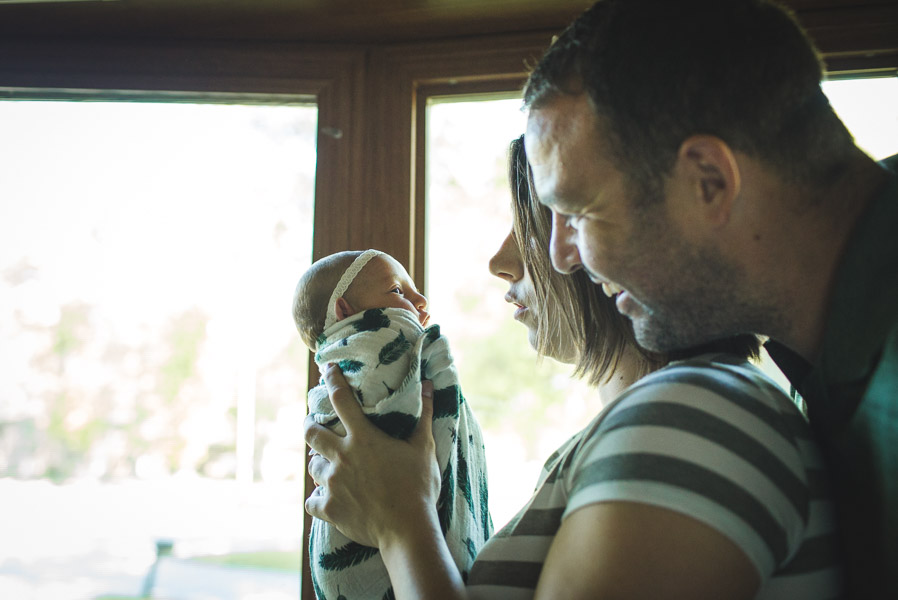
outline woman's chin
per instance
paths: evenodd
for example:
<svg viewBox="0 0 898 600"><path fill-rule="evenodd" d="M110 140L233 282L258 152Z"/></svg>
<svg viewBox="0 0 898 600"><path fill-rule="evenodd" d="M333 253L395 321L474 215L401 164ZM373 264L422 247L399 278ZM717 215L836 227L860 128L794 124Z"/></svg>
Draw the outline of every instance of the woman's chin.
<svg viewBox="0 0 898 600"><path fill-rule="evenodd" d="M535 327L528 327L528 341L532 348L538 351L538 340L537 331Z"/></svg>
<svg viewBox="0 0 898 600"><path fill-rule="evenodd" d="M558 362L565 364L575 364L578 359L578 354L576 350L573 346L570 340L566 340L552 339L544 351L544 355ZM531 339L531 345L538 338L534 335Z"/></svg>
<svg viewBox="0 0 898 600"><path fill-rule="evenodd" d="M551 354L548 354L550 357L559 362L566 364L575 364L579 358L576 352L573 348L560 346L552 350Z"/></svg>

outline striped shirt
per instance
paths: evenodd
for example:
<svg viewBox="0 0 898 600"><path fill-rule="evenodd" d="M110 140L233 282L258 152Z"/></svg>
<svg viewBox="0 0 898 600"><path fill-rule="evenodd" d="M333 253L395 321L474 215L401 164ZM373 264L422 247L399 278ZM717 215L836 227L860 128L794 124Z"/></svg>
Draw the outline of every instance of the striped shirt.
<svg viewBox="0 0 898 600"><path fill-rule="evenodd" d="M757 368L735 357L709 355L673 364L637 382L550 457L546 463L533 496L509 524L492 537L479 553L467 582L470 598L532 599L545 557L563 519L581 507L604 501L630 501L650 504L688 515L716 529L740 547L760 573L761 586L756 599L816 600L840 596L842 584L841 564L836 555L836 533L830 497L821 458L806 421L794 403Z"/></svg>

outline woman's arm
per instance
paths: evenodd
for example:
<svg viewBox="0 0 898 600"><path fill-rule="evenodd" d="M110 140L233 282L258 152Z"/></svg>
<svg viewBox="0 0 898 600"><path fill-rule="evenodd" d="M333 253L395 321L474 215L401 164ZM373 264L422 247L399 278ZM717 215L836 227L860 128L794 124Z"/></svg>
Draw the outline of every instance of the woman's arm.
<svg viewBox="0 0 898 600"><path fill-rule="evenodd" d="M364 416L337 367L331 367L324 375L335 411L346 426L347 436L341 437L307 419L306 442L319 454L310 459L309 472L320 486L305 503L308 514L334 523L344 534L358 542L379 548L398 599L465 599L463 583L442 536L435 507L439 488L439 471L435 462L431 426L432 400L425 394L421 422L408 441L393 439L375 428ZM667 509L631 502L599 502L576 510L563 521L546 558L537 588L537 598L672 598L740 599L753 597L759 584L757 572L745 554L721 533L692 518Z"/></svg>
<svg viewBox="0 0 898 600"><path fill-rule="evenodd" d="M718 531L692 518L667 509L634 502L604 502L586 506L574 512L564 520L550 548L537 588L536 599L579 599L730 600L750 599L756 595L760 581L757 571L744 553L732 542Z"/></svg>
<svg viewBox="0 0 898 600"><path fill-rule="evenodd" d="M306 501L306 510L310 515L331 522L346 536L360 543L379 548L390 577L397 598L460 599L465 597L463 583L443 537L436 510L440 481L439 469L435 460L432 430L432 387L425 381L422 415L414 434L407 440L399 440L386 435L369 422L356 401L339 368L330 365L324 376L333 407L346 429L346 437L341 437L309 419L306 420L305 439L315 453L309 463L309 473L319 486Z"/></svg>

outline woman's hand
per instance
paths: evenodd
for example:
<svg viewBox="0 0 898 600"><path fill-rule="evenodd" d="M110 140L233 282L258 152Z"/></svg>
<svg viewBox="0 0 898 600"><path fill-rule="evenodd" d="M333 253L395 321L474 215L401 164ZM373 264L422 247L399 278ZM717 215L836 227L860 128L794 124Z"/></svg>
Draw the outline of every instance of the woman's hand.
<svg viewBox="0 0 898 600"><path fill-rule="evenodd" d="M420 535L422 529L435 526L439 535L436 505L439 492L440 478L432 432L432 383L424 382L422 415L416 429L408 440L396 440L377 428L367 419L338 367L330 364L323 375L331 402L347 433L343 438L307 417L305 423L305 441L312 449L312 457L309 462L309 473L318 486L306 501L305 508L310 515L332 523L346 536L361 544L378 547L409 536Z"/></svg>

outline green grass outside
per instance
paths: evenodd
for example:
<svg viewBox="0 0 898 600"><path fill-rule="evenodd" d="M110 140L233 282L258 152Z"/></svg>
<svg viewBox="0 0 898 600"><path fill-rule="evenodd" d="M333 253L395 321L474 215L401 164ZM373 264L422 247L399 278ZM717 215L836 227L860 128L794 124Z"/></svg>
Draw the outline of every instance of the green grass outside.
<svg viewBox="0 0 898 600"><path fill-rule="evenodd" d="M228 567L240 567L299 573L301 565L301 551L288 552L265 551L252 553L236 553L224 555L215 555L196 557L189 560L207 564L218 565ZM93 600L141 600L142 596L120 595L101 595Z"/></svg>
<svg viewBox="0 0 898 600"><path fill-rule="evenodd" d="M267 551L250 553L236 553L224 555L215 555L192 558L193 561L231 567L243 567L281 571L294 572L299 573L301 565L301 551L295 551L291 552Z"/></svg>

